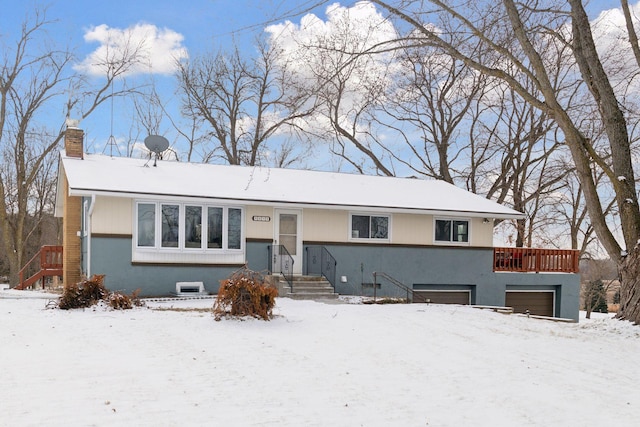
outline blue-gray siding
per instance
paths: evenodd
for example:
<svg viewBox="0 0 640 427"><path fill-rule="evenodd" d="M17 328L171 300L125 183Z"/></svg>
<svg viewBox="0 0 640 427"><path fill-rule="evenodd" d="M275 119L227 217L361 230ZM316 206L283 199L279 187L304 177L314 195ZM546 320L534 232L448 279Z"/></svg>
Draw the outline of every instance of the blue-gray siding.
<svg viewBox="0 0 640 427"><path fill-rule="evenodd" d="M359 245L333 244L325 246L337 260L336 275L336 292L345 295L370 295L373 291L372 287L363 287L363 283L373 283L373 271L386 273L410 288L428 290L471 290L471 304L498 306L504 306L506 290L555 290L555 316L577 320L579 307L579 275L559 273L495 273L492 268L493 248L425 247L382 245ZM139 265L131 263L131 238L113 237L93 237L92 242L92 274L106 274L106 284L109 289L130 292L138 288L144 296L166 295L175 291L175 283L179 281L203 281L208 292L217 292L220 281L236 270L238 266L163 265L159 264ZM268 266L268 242L246 242L246 258L248 267L254 270L267 272ZM378 296L407 296L405 292L386 280L378 278L380 286L377 290ZM344 275L346 281L340 281Z"/></svg>
<svg viewBox="0 0 640 427"><path fill-rule="evenodd" d="M202 281L207 291L213 293L217 292L220 281L239 268L239 266L222 266L163 264L132 264L132 243L131 238L117 237L93 237L91 247L91 274L105 274L105 285L112 291L121 291L127 293L140 289L140 296L167 296L176 291L176 282Z"/></svg>
<svg viewBox="0 0 640 427"><path fill-rule="evenodd" d="M427 290L471 290L471 303L477 305L504 306L506 290L532 291L539 290L554 290L556 295L555 316L578 320L579 304L579 275L562 273L493 273L493 248L420 247L353 245L325 245L337 261L337 276L336 291L341 294L370 295L373 291L372 286L363 287L362 283L373 283L373 271L386 273L409 288ZM377 281L380 285L376 292L380 296L394 296L405 297L407 293L379 276ZM340 282L342 276L346 276L346 282Z"/></svg>

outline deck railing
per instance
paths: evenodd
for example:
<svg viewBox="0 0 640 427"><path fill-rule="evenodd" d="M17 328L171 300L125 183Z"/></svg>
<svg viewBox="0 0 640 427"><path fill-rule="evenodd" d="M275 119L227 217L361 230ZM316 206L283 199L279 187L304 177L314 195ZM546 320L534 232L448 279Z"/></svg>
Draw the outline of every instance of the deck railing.
<svg viewBox="0 0 640 427"><path fill-rule="evenodd" d="M579 269L579 250L544 249L524 248L514 248L496 247L494 250L494 271L499 272L553 272L578 273Z"/></svg>
<svg viewBox="0 0 640 427"><path fill-rule="evenodd" d="M19 273L19 283L15 289L24 289L31 286L41 279L43 280L43 289L46 277L57 276L61 276L63 267L63 246L46 245L41 247L40 251L35 254L30 261L26 263Z"/></svg>

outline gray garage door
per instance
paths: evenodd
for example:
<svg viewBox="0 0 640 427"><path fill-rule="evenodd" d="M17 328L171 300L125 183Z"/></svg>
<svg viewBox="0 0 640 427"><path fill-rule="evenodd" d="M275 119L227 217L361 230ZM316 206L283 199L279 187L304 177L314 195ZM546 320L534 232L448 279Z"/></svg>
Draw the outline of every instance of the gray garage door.
<svg viewBox="0 0 640 427"><path fill-rule="evenodd" d="M427 290L414 290L413 299L413 303L424 303L447 304L457 304L466 305L470 304L470 291L447 291Z"/></svg>
<svg viewBox="0 0 640 427"><path fill-rule="evenodd" d="M524 313L528 310L530 314L553 317L554 315L554 292L516 291L506 291L505 306L513 308L515 313Z"/></svg>

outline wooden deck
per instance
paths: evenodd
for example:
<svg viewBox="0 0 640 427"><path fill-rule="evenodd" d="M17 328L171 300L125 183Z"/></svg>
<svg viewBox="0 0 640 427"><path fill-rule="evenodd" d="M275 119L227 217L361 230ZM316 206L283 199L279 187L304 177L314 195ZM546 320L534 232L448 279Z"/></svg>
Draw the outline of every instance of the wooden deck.
<svg viewBox="0 0 640 427"><path fill-rule="evenodd" d="M573 250L547 249L523 248L512 248L496 247L494 250L494 271L499 272L551 272L578 273L579 269L579 250Z"/></svg>

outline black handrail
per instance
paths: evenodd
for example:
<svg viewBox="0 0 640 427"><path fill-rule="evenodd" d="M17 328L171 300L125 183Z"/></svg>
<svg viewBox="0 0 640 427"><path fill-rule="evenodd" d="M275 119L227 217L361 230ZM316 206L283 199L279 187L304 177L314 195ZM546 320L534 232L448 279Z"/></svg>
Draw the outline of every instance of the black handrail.
<svg viewBox="0 0 640 427"><path fill-rule="evenodd" d="M406 291L407 295L407 303L414 301L414 291L410 288L405 285L401 282L387 274L383 272L373 272L374 284L373 283L374 295L374 303L376 299L377 277L379 276L387 280L402 290Z"/></svg>
<svg viewBox="0 0 640 427"><path fill-rule="evenodd" d="M305 269L307 275L316 274L322 276L324 276L331 285L335 293L336 271L337 261L327 249L323 246L307 246L305 249Z"/></svg>
<svg viewBox="0 0 640 427"><path fill-rule="evenodd" d="M269 251L269 258L270 270L272 274L282 274L284 278L293 292L293 266L294 262L293 258L285 247L284 245L269 245L268 249Z"/></svg>

